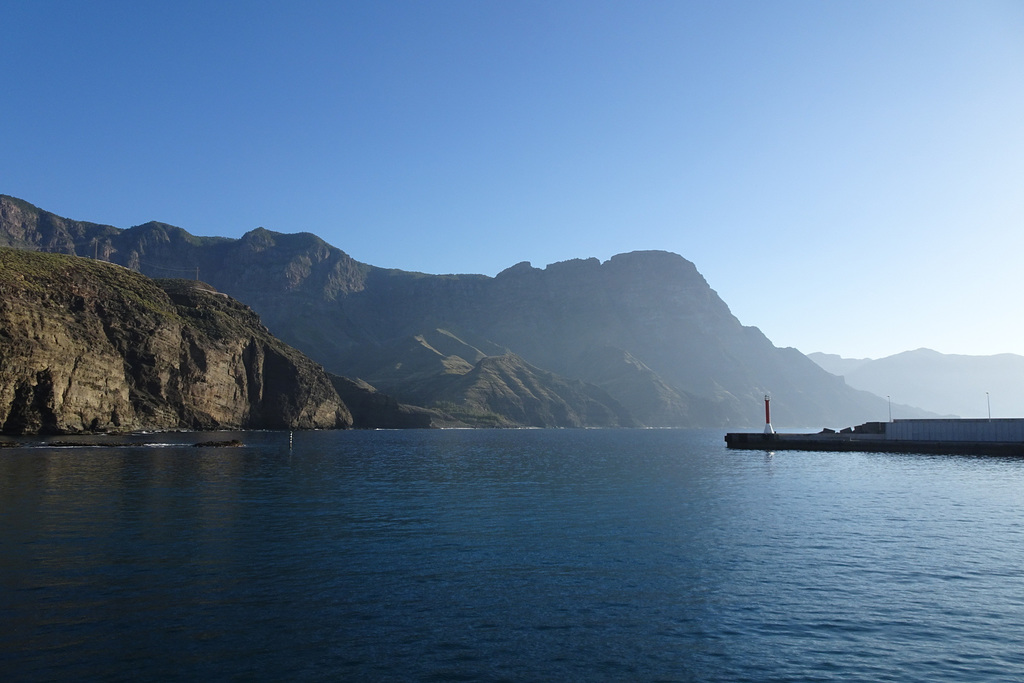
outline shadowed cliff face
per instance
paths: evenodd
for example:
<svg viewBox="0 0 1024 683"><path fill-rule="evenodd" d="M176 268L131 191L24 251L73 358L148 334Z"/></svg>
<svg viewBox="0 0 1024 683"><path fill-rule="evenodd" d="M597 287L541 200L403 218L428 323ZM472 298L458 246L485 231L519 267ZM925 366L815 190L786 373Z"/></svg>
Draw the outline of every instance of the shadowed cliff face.
<svg viewBox="0 0 1024 683"><path fill-rule="evenodd" d="M351 418L323 369L271 336L250 309L201 283L169 280L157 282L118 266L87 259L0 249L0 426L5 433L68 433L149 429L296 428L337 428L351 426Z"/></svg>
<svg viewBox="0 0 1024 683"><path fill-rule="evenodd" d="M259 228L236 240L194 237L182 229L153 222L126 230L61 219L13 198L0 196L0 240L21 248L57 250L102 257L152 276L193 276L197 267L202 279L253 307L273 332L337 374L358 377L403 400L471 406L475 399L468 393L451 398L452 377L467 375L485 358L513 353L529 366L552 374L559 382L578 379L603 391L637 423L652 426L756 427L765 393L773 395L773 414L779 427L842 426L879 418L886 411L884 400L852 389L793 349L778 349L756 328L742 326L690 262L675 254L653 251L622 254L602 263L595 259L576 259L537 269L523 262L497 275L430 275L377 268L360 263L311 234L283 235ZM510 380L506 385L529 403L529 387Z"/></svg>

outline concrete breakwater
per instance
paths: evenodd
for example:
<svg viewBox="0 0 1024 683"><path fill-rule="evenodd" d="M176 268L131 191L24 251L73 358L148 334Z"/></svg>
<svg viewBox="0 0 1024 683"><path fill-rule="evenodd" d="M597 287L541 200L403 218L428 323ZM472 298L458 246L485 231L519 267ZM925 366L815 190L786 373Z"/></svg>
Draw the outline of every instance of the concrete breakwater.
<svg viewBox="0 0 1024 683"><path fill-rule="evenodd" d="M731 449L771 450L852 451L915 453L1007 455L1024 456L1024 419L1016 418L997 419L912 419L887 422L871 422L838 431L825 429L818 433L730 433L725 436L726 445Z"/></svg>

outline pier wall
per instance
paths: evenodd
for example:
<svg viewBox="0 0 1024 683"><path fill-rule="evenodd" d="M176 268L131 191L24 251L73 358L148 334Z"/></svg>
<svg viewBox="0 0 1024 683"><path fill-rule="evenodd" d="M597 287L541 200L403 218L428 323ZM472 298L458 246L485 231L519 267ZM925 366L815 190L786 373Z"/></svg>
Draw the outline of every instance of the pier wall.
<svg viewBox="0 0 1024 683"><path fill-rule="evenodd" d="M885 440L912 441L977 442L1024 442L1024 419L1015 418L987 419L914 419L896 420L886 424Z"/></svg>

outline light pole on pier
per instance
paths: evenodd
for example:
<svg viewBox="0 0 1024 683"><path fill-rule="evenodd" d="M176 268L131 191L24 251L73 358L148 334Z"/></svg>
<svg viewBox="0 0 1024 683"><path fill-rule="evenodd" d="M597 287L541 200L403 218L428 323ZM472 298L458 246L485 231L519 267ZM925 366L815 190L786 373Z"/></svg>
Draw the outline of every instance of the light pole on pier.
<svg viewBox="0 0 1024 683"><path fill-rule="evenodd" d="M891 396L887 395L888 405L889 422L892 422L891 398Z"/></svg>

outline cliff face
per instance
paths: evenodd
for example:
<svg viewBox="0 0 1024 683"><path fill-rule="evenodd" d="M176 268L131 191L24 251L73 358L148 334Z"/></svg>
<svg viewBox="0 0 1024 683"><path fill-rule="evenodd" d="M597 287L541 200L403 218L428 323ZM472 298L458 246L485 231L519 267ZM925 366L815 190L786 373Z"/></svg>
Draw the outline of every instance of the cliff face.
<svg viewBox="0 0 1024 683"><path fill-rule="evenodd" d="M401 400L430 405L451 401L446 392L454 377L467 375L485 358L511 353L560 382L578 380L603 390L635 423L652 426L756 427L765 393L772 393L775 422L792 427L842 426L876 419L886 413L884 399L853 390L793 349L778 349L756 328L743 326L689 261L673 253L649 251L618 255L603 263L595 259L578 259L536 268L525 262L496 275L430 275L378 268L360 263L311 234L282 235L260 228L237 240L195 237L180 228L152 222L125 230L60 218L13 198L0 196L0 241L25 249L54 250L99 257L153 276L193 277L196 271L218 289L252 306L272 331L334 373L359 378ZM529 404L530 386L510 379L506 385ZM468 409L476 401L469 392L457 399ZM574 414L589 414L582 404L574 403Z"/></svg>
<svg viewBox="0 0 1024 683"><path fill-rule="evenodd" d="M65 433L151 429L294 428L339 428L351 426L352 418L322 368L270 335L250 309L201 283L182 281L154 281L119 266L82 258L0 249L0 427L4 433Z"/></svg>

